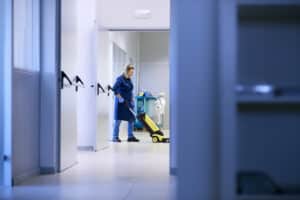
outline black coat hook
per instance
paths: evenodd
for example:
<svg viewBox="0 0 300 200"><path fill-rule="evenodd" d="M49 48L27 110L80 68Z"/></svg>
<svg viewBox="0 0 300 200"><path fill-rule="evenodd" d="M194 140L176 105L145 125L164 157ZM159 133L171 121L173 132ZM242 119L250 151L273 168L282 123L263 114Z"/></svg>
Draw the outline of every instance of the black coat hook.
<svg viewBox="0 0 300 200"><path fill-rule="evenodd" d="M99 83L97 83L97 95L101 94L100 93L100 88L103 94L104 92L105 94L105 91L101 84Z"/></svg>
<svg viewBox="0 0 300 200"><path fill-rule="evenodd" d="M68 76L64 71L61 71L61 89L65 88L64 87L64 79L66 79L70 85L74 85L73 84L71 80Z"/></svg>
<svg viewBox="0 0 300 200"><path fill-rule="evenodd" d="M84 83L81 78L77 75L76 75L74 79L75 83L76 83L75 90L78 91L78 87L79 87L78 83L80 83L82 87L84 87Z"/></svg>

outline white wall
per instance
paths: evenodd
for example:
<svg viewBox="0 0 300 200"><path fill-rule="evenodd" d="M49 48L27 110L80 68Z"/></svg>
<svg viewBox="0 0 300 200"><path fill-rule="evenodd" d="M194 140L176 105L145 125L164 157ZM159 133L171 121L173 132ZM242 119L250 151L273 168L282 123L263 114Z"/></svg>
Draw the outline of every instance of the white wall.
<svg viewBox="0 0 300 200"><path fill-rule="evenodd" d="M164 128L169 129L169 68L169 32L142 32L140 38L140 61L139 86L140 90L146 90L151 91L154 95L162 92L166 94L167 105L166 106L166 113L164 121Z"/></svg>
<svg viewBox="0 0 300 200"><path fill-rule="evenodd" d="M135 75L132 80L134 84L135 90L137 90L138 86L138 75L139 71L140 55L140 33L138 32L115 31L114 31L112 32L110 32L110 41L114 43L118 46L123 50L125 51L128 56L128 57L133 59L134 64L136 64L135 69L136 67L136 71ZM125 65L124 68L125 70Z"/></svg>
<svg viewBox="0 0 300 200"><path fill-rule="evenodd" d="M97 78L96 49L96 30L97 32L96 23L96 0L89 0L87 1L78 1L77 14L77 22L78 30L77 37L78 47L77 68L76 72L82 79L85 83L85 88L80 88L78 94L77 98L78 108L78 146L85 148L91 148L96 149L96 133L97 129L96 114L96 94L95 89L90 87L91 85L95 85Z"/></svg>
<svg viewBox="0 0 300 200"><path fill-rule="evenodd" d="M140 37L139 32L135 32L117 31L113 31L111 32L110 33L110 41L113 42L126 52L128 55L130 57L134 59L136 63L139 63L139 45Z"/></svg>
<svg viewBox="0 0 300 200"><path fill-rule="evenodd" d="M100 25L106 28L111 29L140 29L138 30L145 29L169 29L170 8L170 0L150 0L152 1L146 0L99 0L98 11L98 21ZM151 10L151 19L135 19L134 17L136 9L147 9Z"/></svg>

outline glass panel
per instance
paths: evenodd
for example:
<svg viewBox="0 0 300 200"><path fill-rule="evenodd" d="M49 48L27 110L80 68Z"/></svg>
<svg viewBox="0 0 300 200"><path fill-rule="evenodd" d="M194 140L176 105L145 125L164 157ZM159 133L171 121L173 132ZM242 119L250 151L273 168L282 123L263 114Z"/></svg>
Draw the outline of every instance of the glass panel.
<svg viewBox="0 0 300 200"><path fill-rule="evenodd" d="M37 29L32 25L35 24L33 20L39 20L34 18L33 0L15 0L14 3L14 15L13 13L14 19L14 66L15 68L38 71L38 65L35 65L34 58L34 49L35 51L34 39L36 36L34 31L39 29Z"/></svg>

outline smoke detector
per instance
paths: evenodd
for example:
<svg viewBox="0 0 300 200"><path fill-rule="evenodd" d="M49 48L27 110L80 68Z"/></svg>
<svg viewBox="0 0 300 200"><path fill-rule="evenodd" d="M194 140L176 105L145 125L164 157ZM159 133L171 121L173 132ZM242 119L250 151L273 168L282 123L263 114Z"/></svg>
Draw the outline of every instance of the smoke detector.
<svg viewBox="0 0 300 200"><path fill-rule="evenodd" d="M138 9L134 11L134 18L139 19L150 19L152 16L151 10L147 9Z"/></svg>

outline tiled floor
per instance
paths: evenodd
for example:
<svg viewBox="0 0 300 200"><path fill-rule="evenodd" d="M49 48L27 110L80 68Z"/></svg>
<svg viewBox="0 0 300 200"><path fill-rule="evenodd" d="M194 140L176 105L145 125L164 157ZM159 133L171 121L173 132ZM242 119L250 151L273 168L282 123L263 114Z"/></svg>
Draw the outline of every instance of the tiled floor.
<svg viewBox="0 0 300 200"><path fill-rule="evenodd" d="M175 182L174 177L170 177L168 172L169 158L169 144L152 144L149 136L142 133L139 136L143 142L135 144L124 142L120 144L115 144L111 143L108 149L97 152L83 152L79 153L78 158L79 164L61 174L50 176L42 176L34 178L12 189L6 188L1 190L0 195L0 199L35 200L59 200L63 199L70 200L172 200Z"/></svg>

